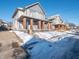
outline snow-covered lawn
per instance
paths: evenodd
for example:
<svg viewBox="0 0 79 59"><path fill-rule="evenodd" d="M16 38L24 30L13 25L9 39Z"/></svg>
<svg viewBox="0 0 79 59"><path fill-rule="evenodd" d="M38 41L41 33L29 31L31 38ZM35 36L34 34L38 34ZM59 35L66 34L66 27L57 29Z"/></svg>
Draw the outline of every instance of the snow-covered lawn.
<svg viewBox="0 0 79 59"><path fill-rule="evenodd" d="M73 33L69 31L70 32L66 31L68 32L62 32L52 31L50 32L38 32L33 35L36 35L40 38L50 41L57 41L63 39L65 37L74 36L72 35L67 33Z"/></svg>
<svg viewBox="0 0 79 59"><path fill-rule="evenodd" d="M65 37L69 37L74 35L68 34L69 33L73 33L71 31L63 32L52 31L48 32L36 32L32 35L27 34L29 33L18 31L11 31L9 32L13 32L23 40L23 43L21 43L21 45L29 41L30 40L35 37L43 39L49 41L53 42L56 41L63 39Z"/></svg>

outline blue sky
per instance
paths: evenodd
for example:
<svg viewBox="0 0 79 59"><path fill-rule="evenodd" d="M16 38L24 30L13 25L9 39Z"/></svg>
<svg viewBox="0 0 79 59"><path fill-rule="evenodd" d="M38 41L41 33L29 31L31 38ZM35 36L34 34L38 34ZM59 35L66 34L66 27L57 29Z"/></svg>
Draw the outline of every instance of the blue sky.
<svg viewBox="0 0 79 59"><path fill-rule="evenodd" d="M71 22L77 24L79 24L79 0L0 0L0 18L5 20L8 21L12 21L12 16L14 12L17 7L23 7L36 2L40 2L40 4L41 4L43 8L46 13L47 16L49 16L57 14L61 15L61 16L65 22Z"/></svg>

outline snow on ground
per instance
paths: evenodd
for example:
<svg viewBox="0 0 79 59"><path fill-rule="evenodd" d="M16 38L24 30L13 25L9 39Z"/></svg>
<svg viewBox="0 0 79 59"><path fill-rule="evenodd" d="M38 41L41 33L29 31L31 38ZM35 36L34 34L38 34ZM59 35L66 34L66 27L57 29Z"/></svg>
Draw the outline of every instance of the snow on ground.
<svg viewBox="0 0 79 59"><path fill-rule="evenodd" d="M32 38L32 35L30 35L24 32L20 31L8 31L10 32L14 32L17 36L23 40L23 43L21 43L21 45L27 42L28 41Z"/></svg>
<svg viewBox="0 0 79 59"><path fill-rule="evenodd" d="M76 34L72 32L58 32L54 31L48 32L39 32L35 33L32 35L28 35L27 33L18 31L13 31L20 37L22 38L20 39L23 39L25 43L25 44L21 46L24 48L27 52L28 50L29 55L30 55L28 59L79 59L79 45L78 47L79 43L79 36L78 35L74 35ZM33 36L35 36L36 34L37 38ZM50 40L51 42L50 42L46 40ZM57 41L55 42L54 43L53 41Z"/></svg>
<svg viewBox="0 0 79 59"><path fill-rule="evenodd" d="M50 41L57 41L63 39L65 37L75 36L67 33L73 33L69 31L65 32L62 32L52 31L50 32L38 32L34 34L36 35L40 38Z"/></svg>
<svg viewBox="0 0 79 59"><path fill-rule="evenodd" d="M8 32L13 32L23 40L23 43L21 45L27 42L33 38L34 36L38 38L44 39L52 42L60 40L64 38L65 37L69 37L74 35L68 34L69 33L73 33L71 31L63 32L52 31L46 32L36 32L32 35L29 35L28 33L20 31L10 31Z"/></svg>
<svg viewBox="0 0 79 59"><path fill-rule="evenodd" d="M53 31L55 32L52 31L50 32L38 32L34 34L37 35L41 38L48 39L51 37L59 35L66 34L65 32L59 32Z"/></svg>

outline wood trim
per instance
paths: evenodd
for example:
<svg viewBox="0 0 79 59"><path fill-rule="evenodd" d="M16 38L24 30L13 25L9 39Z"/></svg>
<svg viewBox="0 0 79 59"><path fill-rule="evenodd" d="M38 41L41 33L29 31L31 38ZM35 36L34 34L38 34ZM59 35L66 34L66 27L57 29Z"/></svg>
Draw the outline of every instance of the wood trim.
<svg viewBox="0 0 79 59"><path fill-rule="evenodd" d="M38 21L38 29L41 29L41 21Z"/></svg>
<svg viewBox="0 0 79 59"><path fill-rule="evenodd" d="M26 18L23 18L22 23L24 29L26 29Z"/></svg>
<svg viewBox="0 0 79 59"><path fill-rule="evenodd" d="M43 20L42 25L42 29L45 29L45 22Z"/></svg>
<svg viewBox="0 0 79 59"><path fill-rule="evenodd" d="M48 30L50 30L50 23L48 21Z"/></svg>
<svg viewBox="0 0 79 59"><path fill-rule="evenodd" d="M50 23L50 28L52 31L52 23Z"/></svg>
<svg viewBox="0 0 79 59"><path fill-rule="evenodd" d="M30 30L29 28L28 32L30 35L33 33L33 19L30 19Z"/></svg>
<svg viewBox="0 0 79 59"><path fill-rule="evenodd" d="M33 19L30 19L30 30L33 30Z"/></svg>

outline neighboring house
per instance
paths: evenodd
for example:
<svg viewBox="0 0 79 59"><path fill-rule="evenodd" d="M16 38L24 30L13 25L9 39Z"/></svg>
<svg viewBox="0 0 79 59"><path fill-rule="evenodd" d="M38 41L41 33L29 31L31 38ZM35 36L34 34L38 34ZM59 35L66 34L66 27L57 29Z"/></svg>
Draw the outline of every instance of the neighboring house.
<svg viewBox="0 0 79 59"><path fill-rule="evenodd" d="M45 17L46 18L44 10L42 8L38 2L36 3L35 3L31 5L27 6L23 8L17 8L14 13L13 16L14 21L13 19L14 23L12 24L14 25L14 29L19 30L25 29L30 30L51 30L51 22L47 21L46 21Z"/></svg>
<svg viewBox="0 0 79 59"><path fill-rule="evenodd" d="M70 29L75 29L76 25L73 23L66 23L69 25Z"/></svg>
<svg viewBox="0 0 79 59"><path fill-rule="evenodd" d="M8 26L7 28L8 24L1 19L0 20L0 31L8 30Z"/></svg>
<svg viewBox="0 0 79 59"><path fill-rule="evenodd" d="M73 23L65 23L68 25L68 29L71 30L75 30L77 26Z"/></svg>
<svg viewBox="0 0 79 59"><path fill-rule="evenodd" d="M0 19L0 31L11 30L12 28L12 23L10 22L2 21L4 20Z"/></svg>
<svg viewBox="0 0 79 59"><path fill-rule="evenodd" d="M0 19L0 26L4 24L5 22L2 21L2 19Z"/></svg>
<svg viewBox="0 0 79 59"><path fill-rule="evenodd" d="M55 30L62 31L66 30L67 28L67 27L64 23L62 19L59 15L53 15L55 16L51 16L47 19L52 22L53 25Z"/></svg>

